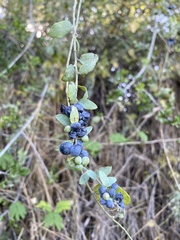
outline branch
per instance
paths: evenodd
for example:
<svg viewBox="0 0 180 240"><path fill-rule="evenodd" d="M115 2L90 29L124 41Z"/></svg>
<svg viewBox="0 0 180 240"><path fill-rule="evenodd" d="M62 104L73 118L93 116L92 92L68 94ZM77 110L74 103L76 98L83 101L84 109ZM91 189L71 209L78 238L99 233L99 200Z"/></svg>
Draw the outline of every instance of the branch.
<svg viewBox="0 0 180 240"><path fill-rule="evenodd" d="M47 82L46 85L45 85L43 90L41 94L41 99L39 101L37 105L37 107L34 112L33 112L31 116L23 126L16 134L11 140L0 153L0 157L2 157L4 154L11 146L19 137L30 124L38 113L40 109L41 105L49 85Z"/></svg>
<svg viewBox="0 0 180 240"><path fill-rule="evenodd" d="M29 48L34 38L36 33L35 30L34 31L29 38L26 45L21 53L20 53L14 58L10 64L8 64L7 68L0 73L0 77L1 77L7 73L8 69L9 69L14 66L16 62L20 59ZM30 0L30 20L33 26L34 26L33 13L32 15L33 7L32 0Z"/></svg>

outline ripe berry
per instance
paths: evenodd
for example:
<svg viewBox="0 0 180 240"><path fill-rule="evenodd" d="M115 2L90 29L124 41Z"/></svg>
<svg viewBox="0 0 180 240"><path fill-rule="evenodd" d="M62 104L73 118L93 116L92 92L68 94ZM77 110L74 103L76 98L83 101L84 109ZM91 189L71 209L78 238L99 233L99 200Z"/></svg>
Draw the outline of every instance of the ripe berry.
<svg viewBox="0 0 180 240"><path fill-rule="evenodd" d="M105 193L107 188L105 186L101 185L99 188L99 192L101 195Z"/></svg>
<svg viewBox="0 0 180 240"><path fill-rule="evenodd" d="M100 204L102 205L106 205L106 201L107 202L105 199L101 198L100 198Z"/></svg>
<svg viewBox="0 0 180 240"><path fill-rule="evenodd" d="M79 122L75 122L71 124L71 129L75 131L77 131L79 128L80 130L82 126L81 125Z"/></svg>
<svg viewBox="0 0 180 240"><path fill-rule="evenodd" d="M122 208L124 209L125 206L123 201L121 201L118 205Z"/></svg>
<svg viewBox="0 0 180 240"><path fill-rule="evenodd" d="M80 129L78 130L77 131L77 135L78 137L82 137L86 135L87 134L87 130L85 129Z"/></svg>
<svg viewBox="0 0 180 240"><path fill-rule="evenodd" d="M71 153L71 149L73 146L74 145L70 142L65 142L61 143L61 144L59 148L60 152L65 155L69 155Z"/></svg>
<svg viewBox="0 0 180 240"><path fill-rule="evenodd" d="M71 139L75 139L77 137L77 133L76 132L71 130L68 134L69 138Z"/></svg>
<svg viewBox="0 0 180 240"><path fill-rule="evenodd" d="M75 103L74 105L78 110L79 112L83 112L84 108L83 107L80 103Z"/></svg>
<svg viewBox="0 0 180 240"><path fill-rule="evenodd" d="M108 191L108 192L110 196L110 197L114 198L116 195L116 190L112 188Z"/></svg>
<svg viewBox="0 0 180 240"><path fill-rule="evenodd" d="M66 106L62 104L60 109L61 113L66 115L69 116L70 116L71 108L70 106Z"/></svg>
<svg viewBox="0 0 180 240"><path fill-rule="evenodd" d="M83 141L81 140L77 140L77 144L78 144L82 146L83 146Z"/></svg>
<svg viewBox="0 0 180 240"><path fill-rule="evenodd" d="M89 155L87 151L86 150L82 150L81 154L79 155L82 157L88 157Z"/></svg>
<svg viewBox="0 0 180 240"><path fill-rule="evenodd" d="M118 201L122 201L123 199L123 195L121 193L117 193L115 197L116 200Z"/></svg>
<svg viewBox="0 0 180 240"><path fill-rule="evenodd" d="M113 183L111 186L111 188L115 189L116 191L118 187L119 187L117 183Z"/></svg>
<svg viewBox="0 0 180 240"><path fill-rule="evenodd" d="M82 150L82 146L81 146L77 144L76 144L72 146L71 149L71 155L74 156L79 156Z"/></svg>
<svg viewBox="0 0 180 240"><path fill-rule="evenodd" d="M106 201L106 206L109 208L114 208L115 206L113 201L111 200L113 199L110 199Z"/></svg>

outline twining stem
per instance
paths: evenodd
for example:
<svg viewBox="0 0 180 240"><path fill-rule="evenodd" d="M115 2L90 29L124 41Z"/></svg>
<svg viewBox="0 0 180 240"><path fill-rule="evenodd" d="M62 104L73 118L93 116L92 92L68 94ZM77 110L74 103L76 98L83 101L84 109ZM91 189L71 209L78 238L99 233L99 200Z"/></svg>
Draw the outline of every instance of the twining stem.
<svg viewBox="0 0 180 240"><path fill-rule="evenodd" d="M76 18L77 1L78 0L74 0L73 11L73 32L72 39L70 45L69 52L66 64L66 67L68 67L71 57L73 49L74 51L74 59L75 75L75 79L76 89L78 86L78 74L77 57L77 45L76 47L77 39L77 30L79 22L80 12L81 10L82 0L79 1L77 13L77 17ZM67 81L66 86L66 91L67 101L68 105L70 105L68 97L68 88L69 84Z"/></svg>
<svg viewBox="0 0 180 240"><path fill-rule="evenodd" d="M99 206L105 213L108 217L112 219L112 221L118 225L126 234L129 238L131 240L133 240L129 233L127 231L119 222L114 219L114 217L109 214L104 208L97 200L92 189L91 188L87 182L86 184L89 190L93 196L95 200Z"/></svg>

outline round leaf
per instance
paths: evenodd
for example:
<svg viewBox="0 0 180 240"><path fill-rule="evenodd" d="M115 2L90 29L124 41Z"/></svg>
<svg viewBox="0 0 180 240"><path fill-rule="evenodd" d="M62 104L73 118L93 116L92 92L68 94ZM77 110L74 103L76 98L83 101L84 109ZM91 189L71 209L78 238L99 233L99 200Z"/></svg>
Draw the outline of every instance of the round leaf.
<svg viewBox="0 0 180 240"><path fill-rule="evenodd" d="M66 36L72 29L73 27L71 23L72 22L67 21L69 20L65 20L63 21L52 24L54 25L51 27L49 32L48 35L53 38L62 38Z"/></svg>
<svg viewBox="0 0 180 240"><path fill-rule="evenodd" d="M62 81L67 82L73 80L75 76L75 70L73 65L71 63L66 69L64 76L63 75Z"/></svg>

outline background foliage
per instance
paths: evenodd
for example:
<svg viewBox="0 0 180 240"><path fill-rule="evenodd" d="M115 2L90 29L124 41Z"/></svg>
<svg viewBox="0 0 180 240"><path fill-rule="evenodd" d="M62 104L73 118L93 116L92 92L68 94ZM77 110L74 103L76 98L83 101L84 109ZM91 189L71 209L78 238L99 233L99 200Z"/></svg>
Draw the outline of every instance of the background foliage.
<svg viewBox="0 0 180 240"><path fill-rule="evenodd" d="M180 98L179 19L179 9L175 0L169 1L141 1L98 0L83 2L78 33L81 54L88 52L98 54L99 60L95 71L80 79L80 83L85 84L88 89L91 100L99 106L93 113L91 124L94 128L91 134L91 140L85 144L92 156L91 169L97 170L97 166L113 165L113 174L118 178L118 184L124 188L131 196L132 202L128 208L125 219L119 220L135 239L180 239L180 193L177 185L180 180L179 136L180 116ZM104 239L125 239L124 233L111 222L101 211L86 187L78 185L76 175L66 167L65 159L55 149L66 136L54 116L59 113L60 104L65 102L65 85L61 80L65 70L67 56L70 42L68 37L62 40L53 40L46 35L50 27L55 22L66 19L72 20L72 12L73 2L69 0L53 1L37 0L32 2L25 1L2 0L0 8L0 79L1 83L0 92L0 146L2 150L36 110L33 120L0 160L0 239ZM148 62L147 55L150 47L156 20L158 24L158 31L151 60ZM137 79L132 87L124 94L122 84L131 82L144 65L147 70ZM16 63L8 69L8 65L21 53L30 42L28 49ZM63 209L69 211L56 211L58 204L68 199ZM43 97L42 92L47 83L48 87ZM53 219L54 223L49 222L49 218Z"/></svg>

